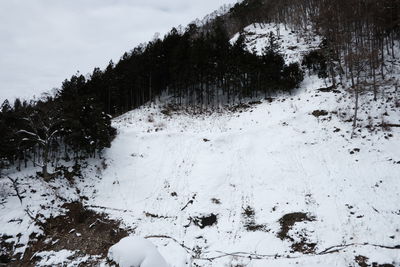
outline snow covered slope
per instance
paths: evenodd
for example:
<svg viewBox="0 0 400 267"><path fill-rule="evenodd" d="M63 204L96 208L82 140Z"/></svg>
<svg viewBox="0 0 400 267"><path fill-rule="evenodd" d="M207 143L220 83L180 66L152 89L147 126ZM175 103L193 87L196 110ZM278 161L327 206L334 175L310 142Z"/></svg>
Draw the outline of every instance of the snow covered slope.
<svg viewBox="0 0 400 267"><path fill-rule="evenodd" d="M393 247L400 244L400 181L400 131L370 133L364 127L355 139L350 139L351 125L338 115L345 112L350 116L346 101L349 96L345 93L318 92L321 82L310 78L305 81L303 89L291 97L278 97L270 103L266 101L240 113L230 113L196 116L181 114L170 117L162 114L158 108L144 108L129 113L114 121L119 133L111 148L106 153L107 168L102 174L102 179L92 183L96 186L85 193L89 198L88 205L101 206L112 216L135 228L135 234L141 236L170 236L194 251L189 252L170 238L153 239L171 266L190 266L191 259L199 266L271 266L291 266L349 266L357 255L365 255L378 262L400 264L400 251L378 246ZM294 213L306 213L309 220L300 217L282 240L282 217ZM216 214L217 223L203 228L199 218ZM336 246L342 250L332 254L314 255ZM328 115L317 118L311 114L316 110L326 110ZM392 122L399 122L399 113L389 111ZM298 242L306 251L293 247ZM197 258L215 258L212 262ZM260 259L249 260L249 254ZM366 114L371 111L365 106Z"/></svg>
<svg viewBox="0 0 400 267"><path fill-rule="evenodd" d="M163 105L153 105L130 112L114 120L118 135L102 160L94 160L83 170L85 179L71 187L64 181L56 181L51 185L28 178L23 174L10 174L14 178L19 176L21 189L26 197L22 205L12 193L11 184L6 181L0 182L0 193L5 196L0 209L0 234L13 235L12 239L24 246L30 233L41 231L27 214L43 214L42 218L62 212L59 207L64 199L69 201L81 199L87 207L121 221L133 231L132 235L146 238L154 244L171 267L204 266L363 266L374 263L400 266L400 129L380 127L385 123L400 124L400 93L390 86L381 88L385 96L374 103L372 95L366 94L361 100L359 128L351 140L352 95L344 89L332 90L319 78L307 76L300 89L291 95L279 95L260 102L240 106L234 111L225 110L209 114L192 115L182 111L167 112ZM300 38L281 26L281 41L288 62L299 61L304 52L318 45L318 40ZM249 48L260 52L273 25L253 25L246 28ZM67 260L76 252L64 250L56 252L42 252L48 257L37 263L45 267L58 263L73 266L85 262L85 258ZM43 211L44 206L54 208Z"/></svg>

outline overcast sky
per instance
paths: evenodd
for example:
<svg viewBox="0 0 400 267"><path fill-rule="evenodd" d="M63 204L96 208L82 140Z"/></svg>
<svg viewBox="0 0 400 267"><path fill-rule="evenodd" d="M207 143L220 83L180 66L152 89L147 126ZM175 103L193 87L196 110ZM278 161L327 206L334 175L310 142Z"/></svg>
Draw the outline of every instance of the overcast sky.
<svg viewBox="0 0 400 267"><path fill-rule="evenodd" d="M238 0L78 0L0 0L0 101L17 97L29 98L56 87L60 87L62 81L79 71L83 74L91 72L95 66L104 68L111 59L117 61L125 51L129 51L140 43L150 41L156 32L163 34L170 30L173 26L186 25L196 18L202 18L224 4L234 3Z"/></svg>

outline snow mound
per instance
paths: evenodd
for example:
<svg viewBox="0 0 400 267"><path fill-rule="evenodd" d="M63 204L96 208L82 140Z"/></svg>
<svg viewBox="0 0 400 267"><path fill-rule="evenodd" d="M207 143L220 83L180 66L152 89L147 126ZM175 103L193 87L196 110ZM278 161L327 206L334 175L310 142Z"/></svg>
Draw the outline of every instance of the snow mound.
<svg viewBox="0 0 400 267"><path fill-rule="evenodd" d="M149 241L143 238L139 237L134 237L130 236L122 239L116 244L112 246L109 250L108 254L108 258L116 262L121 267L168 267L168 265L155 246Z"/></svg>

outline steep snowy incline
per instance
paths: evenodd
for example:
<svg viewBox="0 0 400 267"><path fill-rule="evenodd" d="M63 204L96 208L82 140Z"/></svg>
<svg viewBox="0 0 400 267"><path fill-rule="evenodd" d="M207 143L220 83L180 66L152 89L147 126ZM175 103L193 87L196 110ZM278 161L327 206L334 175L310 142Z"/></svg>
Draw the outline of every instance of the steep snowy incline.
<svg viewBox="0 0 400 267"><path fill-rule="evenodd" d="M200 266L266 266L269 262L275 266L347 266L354 264L356 256L363 255L375 262L400 264L399 250L382 247L394 247L400 245L400 181L400 131L395 129L391 132L377 131L371 133L363 126L355 139L350 139L351 123L345 121L351 117L351 109L348 105L350 95L345 92L323 92L316 90L324 86L319 79L307 78L300 91L289 97L278 97L238 112L226 112L209 115L163 114L160 107L144 108L125 114L114 121L119 133L105 157L106 168L97 179L89 167L87 175L92 176L94 187L81 189L89 198L87 204L135 228L135 235L151 238L171 266L190 266L191 261ZM398 110L389 108L373 110L369 101L364 101L362 114L379 117L387 111L392 122L398 123L400 118ZM335 246L340 250L334 253L320 253L325 250ZM328 112L320 114L316 110Z"/></svg>

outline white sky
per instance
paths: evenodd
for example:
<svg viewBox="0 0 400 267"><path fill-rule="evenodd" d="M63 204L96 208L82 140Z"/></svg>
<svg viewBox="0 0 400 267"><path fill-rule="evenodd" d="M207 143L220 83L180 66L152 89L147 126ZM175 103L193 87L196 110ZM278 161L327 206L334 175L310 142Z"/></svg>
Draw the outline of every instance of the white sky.
<svg viewBox="0 0 400 267"><path fill-rule="evenodd" d="M94 67L104 68L112 58L115 63L121 57L124 52L129 51L139 44L151 40L156 32L163 34L170 30L173 26L186 25L197 18L201 18L217 9L224 4L234 3L238 0L85 0L0 0L0 104L7 98L12 100L16 97L29 98L56 87L60 87L63 80L69 78L79 70L83 75L92 71Z"/></svg>

